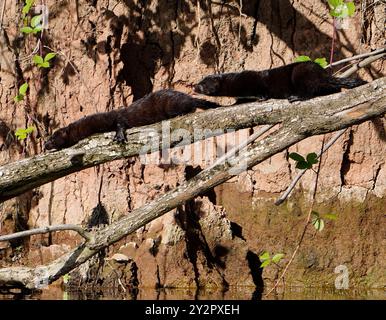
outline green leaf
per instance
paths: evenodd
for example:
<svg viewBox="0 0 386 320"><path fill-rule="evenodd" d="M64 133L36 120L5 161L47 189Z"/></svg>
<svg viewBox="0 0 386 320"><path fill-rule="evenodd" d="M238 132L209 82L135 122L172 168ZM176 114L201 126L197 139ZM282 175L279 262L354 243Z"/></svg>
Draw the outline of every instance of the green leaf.
<svg viewBox="0 0 386 320"><path fill-rule="evenodd" d="M27 84L29 83L25 83L21 85L19 89L19 94L23 96L25 96L26 93L29 85Z"/></svg>
<svg viewBox="0 0 386 320"><path fill-rule="evenodd" d="M33 33L35 34L41 31L42 30L42 26L38 26L33 29Z"/></svg>
<svg viewBox="0 0 386 320"><path fill-rule="evenodd" d="M46 61L41 64L39 66L43 68L49 68L50 67L50 63Z"/></svg>
<svg viewBox="0 0 386 320"><path fill-rule="evenodd" d="M56 53L52 52L49 53L45 56L44 61L47 62L52 59L56 56Z"/></svg>
<svg viewBox="0 0 386 320"><path fill-rule="evenodd" d="M307 162L311 165L318 163L317 154L313 152L314 153L309 153L307 156Z"/></svg>
<svg viewBox="0 0 386 320"><path fill-rule="evenodd" d="M260 266L262 268L266 267L267 266L271 263L271 260L269 259L264 261L263 261Z"/></svg>
<svg viewBox="0 0 386 320"><path fill-rule="evenodd" d="M23 100L24 99L24 95L19 94L14 97L14 101L17 103Z"/></svg>
<svg viewBox="0 0 386 320"><path fill-rule="evenodd" d="M346 4L348 11L348 16L350 16L350 17L354 15L356 8L355 9L355 4L353 2L350 2L346 3Z"/></svg>
<svg viewBox="0 0 386 320"><path fill-rule="evenodd" d="M64 276L63 274L63 283L66 284L69 282L70 276L69 274L65 274Z"/></svg>
<svg viewBox="0 0 386 320"><path fill-rule="evenodd" d="M32 133L35 129L35 127L33 126L29 126L29 127L25 129L25 131L27 134Z"/></svg>
<svg viewBox="0 0 386 320"><path fill-rule="evenodd" d="M327 60L325 59L327 58L318 58L313 61L318 64L323 68L326 68L328 64Z"/></svg>
<svg viewBox="0 0 386 320"><path fill-rule="evenodd" d="M340 18L347 18L349 16L348 11L349 11L346 3L341 6L337 8L339 8L341 13Z"/></svg>
<svg viewBox="0 0 386 320"><path fill-rule="evenodd" d="M343 3L343 1L341 0L328 0L328 3L331 8L335 8Z"/></svg>
<svg viewBox="0 0 386 320"><path fill-rule="evenodd" d="M309 169L313 166L312 165L305 161L299 161L296 166L297 169Z"/></svg>
<svg viewBox="0 0 386 320"><path fill-rule="evenodd" d="M311 61L311 58L307 56L303 55L298 57L295 59L295 62L300 62Z"/></svg>
<svg viewBox="0 0 386 320"><path fill-rule="evenodd" d="M305 158L299 154L294 152L289 154L289 158L290 158L298 162L305 161Z"/></svg>
<svg viewBox="0 0 386 320"><path fill-rule="evenodd" d="M312 223L317 231L321 232L324 228L324 220L320 218L319 218L312 220Z"/></svg>
<svg viewBox="0 0 386 320"><path fill-rule="evenodd" d="M33 29L30 27L23 27L19 30L23 33L24 33L28 34L33 32Z"/></svg>
<svg viewBox="0 0 386 320"><path fill-rule="evenodd" d="M30 9L34 2L34 0L26 0L26 3L22 9L22 12L24 16L30 11Z"/></svg>
<svg viewBox="0 0 386 320"><path fill-rule="evenodd" d="M312 218L312 219L316 219L320 217L319 213L315 211L313 211L311 212Z"/></svg>
<svg viewBox="0 0 386 320"><path fill-rule="evenodd" d="M33 58L34 63L38 65L40 65L44 63L44 62L43 58L39 55L35 55Z"/></svg>
<svg viewBox="0 0 386 320"><path fill-rule="evenodd" d="M259 255L259 259L262 261L269 260L270 258L270 254L266 251L263 252L263 253Z"/></svg>
<svg viewBox="0 0 386 320"><path fill-rule="evenodd" d="M27 136L27 135L24 131L24 129L18 129L17 131L16 129L15 135L18 140L24 140Z"/></svg>
<svg viewBox="0 0 386 320"><path fill-rule="evenodd" d="M279 253L275 254L272 258L272 262L277 263L284 257L284 254L282 253Z"/></svg>
<svg viewBox="0 0 386 320"><path fill-rule="evenodd" d="M353 15L355 12L355 6L353 2L345 3L342 0L342 2L337 5L338 6L333 7L330 13L333 17L344 18L346 18Z"/></svg>
<svg viewBox="0 0 386 320"><path fill-rule="evenodd" d="M335 221L336 219L337 221L337 215L335 214L325 214L323 217L326 219Z"/></svg>
<svg viewBox="0 0 386 320"><path fill-rule="evenodd" d="M42 19L42 15L36 15L38 16L34 16L31 20L31 23L30 24L32 28L33 28L37 27L40 23Z"/></svg>
<svg viewBox="0 0 386 320"><path fill-rule="evenodd" d="M29 134L33 132L35 128L32 126L29 127L25 129L17 129L15 132L15 136L16 136L18 140L24 140L27 136Z"/></svg>

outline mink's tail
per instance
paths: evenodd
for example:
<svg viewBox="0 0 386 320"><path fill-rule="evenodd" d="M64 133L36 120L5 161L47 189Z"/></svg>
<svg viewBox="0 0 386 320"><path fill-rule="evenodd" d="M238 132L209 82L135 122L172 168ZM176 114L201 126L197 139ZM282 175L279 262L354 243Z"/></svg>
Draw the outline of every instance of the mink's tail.
<svg viewBox="0 0 386 320"><path fill-rule="evenodd" d="M363 85L367 83L366 81L360 79L342 78L330 77L328 81L331 84L339 87L340 88L345 88L350 89Z"/></svg>
<svg viewBox="0 0 386 320"><path fill-rule="evenodd" d="M197 107L203 109L209 109L221 107L221 105L217 104L217 103L201 99L196 99L197 101Z"/></svg>

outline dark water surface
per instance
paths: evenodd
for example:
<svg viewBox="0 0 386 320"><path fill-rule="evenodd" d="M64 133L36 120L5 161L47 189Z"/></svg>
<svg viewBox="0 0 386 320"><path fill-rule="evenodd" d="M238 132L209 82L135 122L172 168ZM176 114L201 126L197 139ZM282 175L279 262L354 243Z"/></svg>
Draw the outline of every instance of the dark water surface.
<svg viewBox="0 0 386 320"><path fill-rule="evenodd" d="M5 294L0 294L0 300L16 299L35 300L139 300L196 300L249 300L253 299L274 300L368 300L386 300L386 290L382 289L358 289L338 290L334 288L306 288L294 287L278 288L277 292L267 297L263 294L254 291L253 287L236 287L223 292L216 290L173 289L162 289L158 290L152 289L141 289L137 291L123 293L122 290L87 291L66 291L61 288L52 286L32 294L23 294L15 290L14 292Z"/></svg>

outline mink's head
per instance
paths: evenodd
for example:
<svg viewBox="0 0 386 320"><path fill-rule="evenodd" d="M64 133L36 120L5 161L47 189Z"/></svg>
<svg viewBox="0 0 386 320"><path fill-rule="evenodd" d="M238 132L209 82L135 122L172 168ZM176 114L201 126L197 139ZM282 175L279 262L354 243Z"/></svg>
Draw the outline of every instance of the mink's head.
<svg viewBox="0 0 386 320"><path fill-rule="evenodd" d="M194 87L194 91L197 93L204 94L210 96L216 96L221 95L221 75L209 75L202 80L196 85Z"/></svg>
<svg viewBox="0 0 386 320"><path fill-rule="evenodd" d="M53 133L53 134L46 142L44 146L46 150L56 149L59 150L65 148L67 145L68 147L69 137L67 128L61 128Z"/></svg>

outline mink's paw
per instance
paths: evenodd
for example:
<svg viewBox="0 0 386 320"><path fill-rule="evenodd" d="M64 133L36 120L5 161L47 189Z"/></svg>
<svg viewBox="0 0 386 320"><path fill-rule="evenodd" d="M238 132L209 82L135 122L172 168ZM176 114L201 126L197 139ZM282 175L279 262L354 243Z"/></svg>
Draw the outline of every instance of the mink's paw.
<svg viewBox="0 0 386 320"><path fill-rule="evenodd" d="M127 140L125 136L126 135L120 134L116 134L114 138L113 137L113 141L117 142L118 143L122 144L126 142L127 142Z"/></svg>

